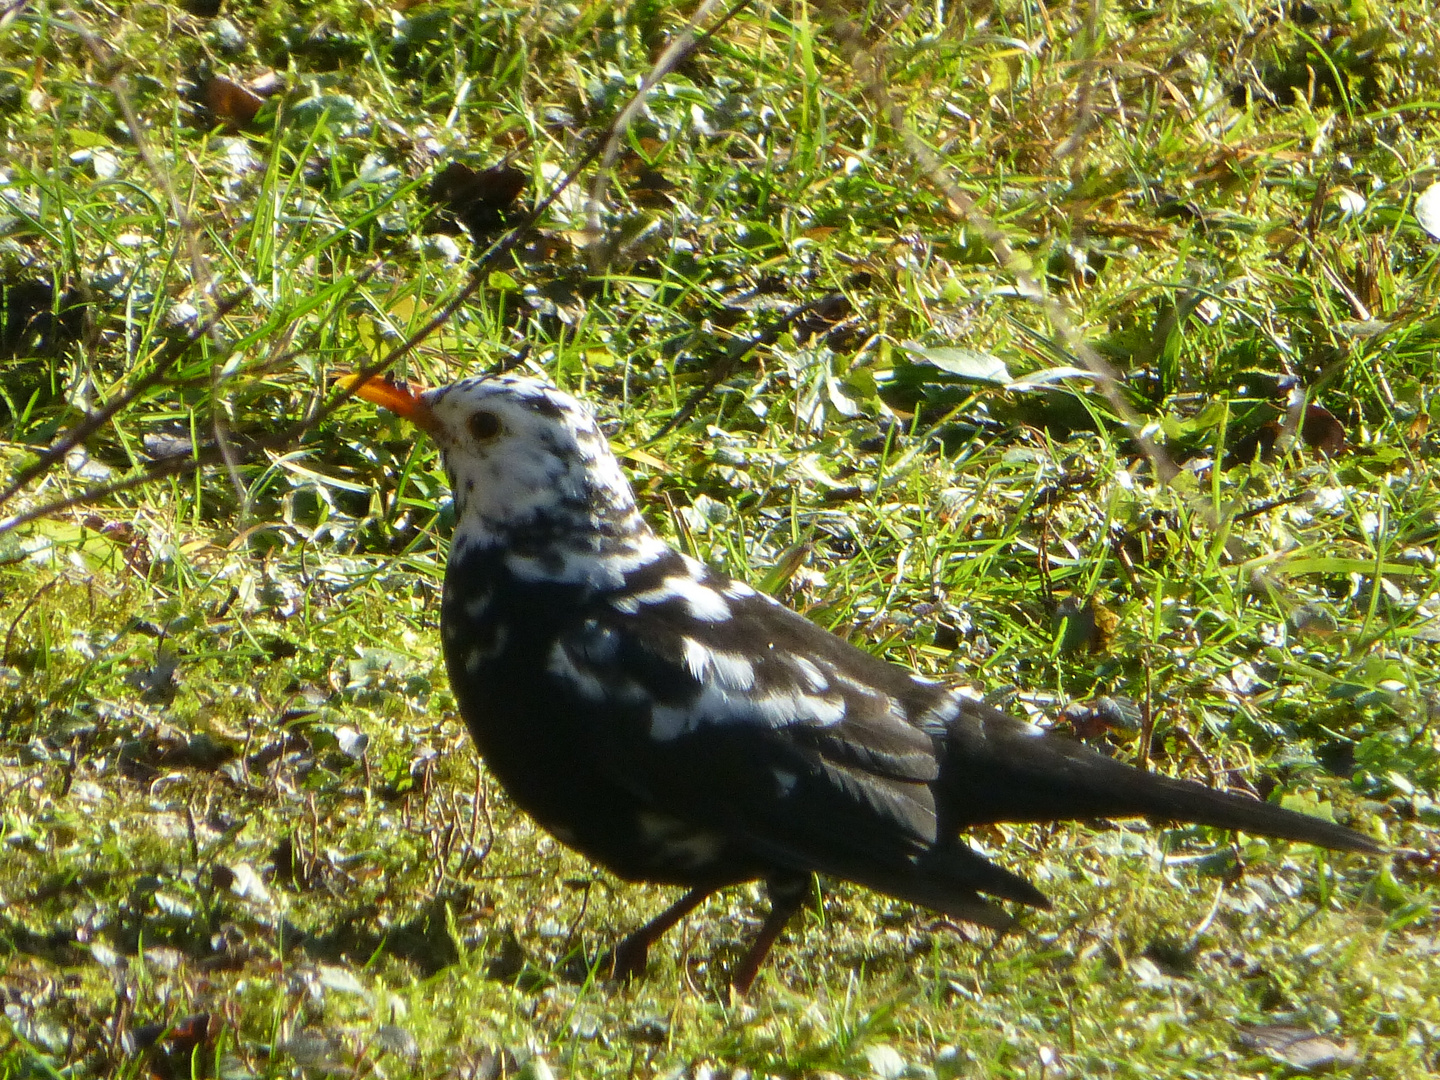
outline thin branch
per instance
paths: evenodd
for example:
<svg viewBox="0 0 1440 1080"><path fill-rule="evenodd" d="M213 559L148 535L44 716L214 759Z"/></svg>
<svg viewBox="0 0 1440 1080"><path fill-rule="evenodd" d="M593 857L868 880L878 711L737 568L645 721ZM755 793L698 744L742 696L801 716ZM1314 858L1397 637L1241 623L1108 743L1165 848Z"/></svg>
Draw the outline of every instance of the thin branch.
<svg viewBox="0 0 1440 1080"><path fill-rule="evenodd" d="M1099 66L1095 56L1096 44L1098 39L1102 0L1091 0L1086 22L1086 30L1084 44L1084 59L1081 65L1081 81L1077 97L1076 113L1070 134L1054 151L1052 157L1057 162L1065 159L1081 149L1085 137L1093 126L1094 120L1093 98L1096 72Z"/></svg>
<svg viewBox="0 0 1440 1080"><path fill-rule="evenodd" d="M46 472L97 431L123 409L162 381L171 368L203 337L239 305L246 293L240 292L222 301L212 314L183 339L170 341L151 370L99 409L89 413L39 456L37 460L22 470L0 494L0 507L6 505L21 489Z"/></svg>
<svg viewBox="0 0 1440 1080"><path fill-rule="evenodd" d="M126 121L133 145L155 182L165 194L177 223L186 239L193 277L201 304L210 302L215 288L215 277L201 242L202 229L176 190L169 174L152 151L144 124L134 107L127 89L121 64L115 60L110 50L83 24L76 23L77 33L100 65L113 70L108 85ZM243 483L238 472L238 461L231 451L229 430L221 411L215 408L222 368L217 364L212 370L211 427L221 451L233 486L243 497Z"/></svg>
<svg viewBox="0 0 1440 1080"><path fill-rule="evenodd" d="M648 97L651 90L668 74L750 5L751 0L739 0L702 34L696 35L694 31L718 4L719 0L704 0L677 37L665 50L643 79L636 93L612 122L604 147L604 152L587 207L587 231L591 236L590 249L593 253L602 251L600 243L603 233L600 218L607 183L619 154L621 137ZM601 268L592 264L593 271Z"/></svg>
<svg viewBox="0 0 1440 1080"><path fill-rule="evenodd" d="M661 428L650 441L657 440L672 432L689 420L703 400L722 382L729 377L744 358L754 350L774 343L798 319L812 311L829 298L823 297L798 306L766 325L756 333L733 344L724 357L711 368L703 385L695 390L686 402Z"/></svg>
<svg viewBox="0 0 1440 1080"><path fill-rule="evenodd" d="M228 460L227 451L233 447L240 462L261 451L291 446L355 395L353 389L343 387L300 419L277 432L248 438L241 443L199 450L187 457L159 462L137 475L91 487L78 494L32 508L0 522L0 536L26 523L79 506L88 505L169 476L183 476ZM417 330L379 360L355 370L360 382L386 371L444 325L487 281L487 271L531 234L545 213L607 147L616 141L626 118L634 114L634 103L649 92L646 85L602 134L596 137L552 190L519 222L481 255L464 286ZM742 0L705 33L666 55L671 67L679 63L751 2ZM137 395L127 392L115 407L100 411L106 415L58 454L51 448L52 461L13 485L6 498L91 433ZM201 333L212 325L209 319Z"/></svg>

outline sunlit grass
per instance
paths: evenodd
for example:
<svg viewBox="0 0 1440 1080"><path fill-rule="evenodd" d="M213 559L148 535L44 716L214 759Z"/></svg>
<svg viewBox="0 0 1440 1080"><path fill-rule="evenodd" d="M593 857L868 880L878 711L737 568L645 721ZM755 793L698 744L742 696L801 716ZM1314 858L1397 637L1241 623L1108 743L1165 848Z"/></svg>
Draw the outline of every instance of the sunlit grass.
<svg viewBox="0 0 1440 1080"><path fill-rule="evenodd" d="M0 34L0 473L7 482L82 417L182 353L66 462L23 487L5 516L225 444L234 459L32 522L0 536L0 1076L534 1075L1171 1076L1286 1075L1244 1032L1284 1024L1349 1044L1339 1075L1411 1077L1437 1070L1436 699L1435 245L1413 218L1414 198L1435 180L1436 28L1422 5L1104 7L1092 36L1085 11L1030 6L862 11L911 124L1123 379L1125 396L1184 468L1165 488L1102 398L1074 376L1019 390L973 372L999 360L1013 381L1077 364L1058 332L900 149L814 7L748 9L661 84L630 131L601 218L604 265L588 247L587 173L398 372L434 384L520 358L597 408L655 526L680 547L778 594L848 640L1048 723L1069 703L1110 697L1153 716L1152 767L1334 813L1401 852L1391 864L1202 830L1103 825L983 829L973 841L1038 883L1056 902L1001 939L846 885L830 885L792 926L748 1001L730 999L724 979L766 906L754 887L719 894L654 950L648 978L623 989L592 980L587 966L670 896L615 881L558 845L512 808L471 751L440 663L437 623L450 510L434 451L392 418L349 404L282 447L246 448L308 414L338 374L385 355L466 284L483 242L437 227L425 191L450 161L524 169L527 206L605 129L681 21L669 5L227 4L220 20L166 5L16 9ZM1346 449L1326 457L1313 430L1254 465L1255 439L1283 428L1292 385L1335 418ZM196 105L211 73L263 85L268 71L282 88L238 131ZM143 161L110 82L118 73L153 154ZM815 308L736 360L730 351L804 303ZM659 433L718 369L723 376L676 431ZM1133 761L1140 733L1121 726L1097 738ZM240 303L209 327L222 296Z"/></svg>

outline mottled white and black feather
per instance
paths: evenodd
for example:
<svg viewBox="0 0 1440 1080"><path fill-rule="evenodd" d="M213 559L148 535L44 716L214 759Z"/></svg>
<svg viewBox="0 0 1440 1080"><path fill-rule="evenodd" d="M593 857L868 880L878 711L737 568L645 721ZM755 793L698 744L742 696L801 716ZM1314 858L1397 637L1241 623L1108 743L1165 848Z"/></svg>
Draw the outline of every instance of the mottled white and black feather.
<svg viewBox="0 0 1440 1080"><path fill-rule="evenodd" d="M507 376L461 382L425 395L455 493L457 520L441 616L447 659L460 709L490 766L518 803L564 841L626 877L710 889L760 876L789 890L810 871L830 874L985 925L1003 927L1009 919L977 894L1044 906L1044 897L1023 879L979 857L958 836L966 826L990 822L1143 815L1229 826L1345 849L1374 850L1375 844L1349 830L1261 803L1139 771L965 698L852 646L749 587L668 548L647 525L603 433L576 400L530 378Z"/></svg>

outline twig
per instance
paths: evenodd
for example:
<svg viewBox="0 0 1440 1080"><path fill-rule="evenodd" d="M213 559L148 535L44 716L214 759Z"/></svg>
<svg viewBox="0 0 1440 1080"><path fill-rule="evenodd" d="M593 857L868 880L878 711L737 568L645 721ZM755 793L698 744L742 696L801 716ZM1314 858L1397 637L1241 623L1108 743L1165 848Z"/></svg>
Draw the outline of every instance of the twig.
<svg viewBox="0 0 1440 1080"><path fill-rule="evenodd" d="M29 483L47 471L138 397L161 382L166 374L187 352L195 344L238 306L245 295L242 291L222 301L213 313L183 339L171 342L163 351L151 370L101 408L89 413L39 456L37 460L20 472L0 496L0 507L4 505Z"/></svg>
<svg viewBox="0 0 1440 1080"><path fill-rule="evenodd" d="M1236 513L1231 520L1231 524L1237 524L1242 521L1255 517L1274 509L1300 501L1310 495L1310 491L1304 491L1280 498L1268 501Z"/></svg>
<svg viewBox="0 0 1440 1080"><path fill-rule="evenodd" d="M3 651L0 655L4 664L9 665L11 661L11 652L16 631L18 627L30 610L41 597L58 583L61 579L57 577L52 579L32 593L13 621L6 636Z"/></svg>
<svg viewBox="0 0 1440 1080"><path fill-rule="evenodd" d="M36 519L110 497L169 476L183 476L218 463L244 460L261 451L289 446L355 396L349 387L340 389L305 416L277 432L252 437L239 444L227 439L220 446L201 450L188 457L159 462L142 473L120 480L87 488L83 492L36 507L0 521L0 535ZM619 135L637 100L642 100L654 80L648 80L602 135L596 137L551 191L516 225L497 240L478 259L466 284L417 330L376 362L357 368L357 384L389 369L444 325L486 283L488 270L529 236L540 219L581 174ZM665 53L669 67L653 69L663 75L709 39L732 18L749 5L750 0L741 0L704 34ZM102 417L102 423L135 397L132 393ZM35 477L38 471L17 484L17 488ZM206 321L202 334L212 326L214 319ZM217 318L232 309L222 306ZM77 438L67 450L80 442Z"/></svg>
<svg viewBox="0 0 1440 1080"><path fill-rule="evenodd" d="M1081 83L1078 94L1076 116L1070 133L1051 155L1057 162L1070 156L1081 149L1085 137L1093 125L1094 117L1093 99L1095 72L1099 65L1095 57L1095 45L1099 35L1099 23L1102 0L1091 0L1086 24L1085 45L1085 59L1081 65Z"/></svg>
<svg viewBox="0 0 1440 1080"><path fill-rule="evenodd" d="M651 441L662 438L688 421L706 396L731 375L745 357L754 350L772 344L801 317L814 310L829 297L823 297L795 307L751 336L733 344L724 357L711 368L703 385L695 390L681 408L664 424Z"/></svg>
<svg viewBox="0 0 1440 1080"><path fill-rule="evenodd" d="M590 249L592 253L602 252L600 214L607 182L619 153L621 137L653 89L661 80L747 7L752 0L739 0L702 34L696 35L694 31L718 4L718 0L705 0L688 21L675 40L666 49L644 77L636 93L612 122L604 147L603 155L587 207L587 230L590 234ZM592 265L592 270L601 269Z"/></svg>
<svg viewBox="0 0 1440 1080"><path fill-rule="evenodd" d="M201 243L202 229L177 193L169 175L152 152L144 125L134 107L126 86L122 69L106 46L84 25L76 23L77 34L101 65L115 70L108 84L125 119L131 139L141 160L165 195L187 243L193 277L202 302L209 302L214 289L215 279ZM211 426L236 493L244 496L244 485L238 473L238 460L234 455L228 427L221 412L215 406L222 368L219 364L212 366Z"/></svg>

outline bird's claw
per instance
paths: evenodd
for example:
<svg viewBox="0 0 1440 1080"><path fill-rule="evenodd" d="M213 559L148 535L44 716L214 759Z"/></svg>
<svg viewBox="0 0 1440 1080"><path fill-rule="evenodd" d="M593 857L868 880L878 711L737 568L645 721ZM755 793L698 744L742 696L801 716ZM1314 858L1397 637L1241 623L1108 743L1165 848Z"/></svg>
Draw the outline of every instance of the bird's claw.
<svg viewBox="0 0 1440 1080"><path fill-rule="evenodd" d="M635 940L633 935L624 939L608 954L600 962L598 969L601 973L607 973L610 981L620 984L627 983L643 975L648 963L648 942Z"/></svg>

